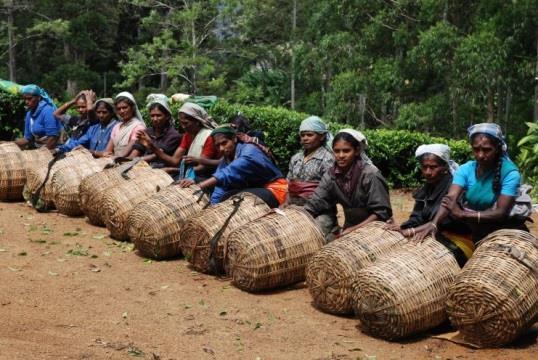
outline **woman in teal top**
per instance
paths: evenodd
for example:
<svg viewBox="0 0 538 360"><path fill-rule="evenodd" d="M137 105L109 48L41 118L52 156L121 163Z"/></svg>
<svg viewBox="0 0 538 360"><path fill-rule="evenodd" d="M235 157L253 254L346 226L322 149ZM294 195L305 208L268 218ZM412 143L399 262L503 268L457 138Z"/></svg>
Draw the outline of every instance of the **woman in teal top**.
<svg viewBox="0 0 538 360"><path fill-rule="evenodd" d="M461 166L454 175L453 182L447 194L444 198L437 214L432 221L415 230L419 240L432 233L437 232L437 226L443 219L449 215L458 220L465 222L470 228L475 242L492 232L504 228L514 228L526 230L524 223L519 220L511 219L509 215L517 196L521 178L518 168L509 158L506 153L507 147L501 129L497 124L489 123L472 125L468 130L469 138L475 159Z"/></svg>

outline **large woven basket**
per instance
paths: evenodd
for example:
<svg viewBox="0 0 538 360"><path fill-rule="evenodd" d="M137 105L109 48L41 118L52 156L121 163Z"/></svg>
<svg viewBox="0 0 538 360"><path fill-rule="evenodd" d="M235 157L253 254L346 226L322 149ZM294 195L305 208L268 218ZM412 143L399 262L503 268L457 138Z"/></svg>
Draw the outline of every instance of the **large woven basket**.
<svg viewBox="0 0 538 360"><path fill-rule="evenodd" d="M47 163L52 157L51 153L48 149L44 148L43 149L24 151L13 152L0 154L0 200L23 200L22 192L27 180L26 172L28 168L39 163Z"/></svg>
<svg viewBox="0 0 538 360"><path fill-rule="evenodd" d="M225 269L235 285L240 288L247 291L258 291L281 287L305 280L305 269L308 261L324 244L324 236L312 217L303 210L293 207L289 207L283 210L277 210L252 221L238 228L229 234L226 243Z"/></svg>
<svg viewBox="0 0 538 360"><path fill-rule="evenodd" d="M500 230L491 234L483 240L471 258L466 264L450 289L447 300L447 311L450 321L463 335L466 340L479 346L492 347L502 346L514 340L538 320L538 241L532 234L519 230Z"/></svg>
<svg viewBox="0 0 538 360"><path fill-rule="evenodd" d="M85 149L81 148L82 149L77 149L65 154L65 157L54 162L47 178L47 172L52 160L48 162L39 162L34 164L28 168L26 173L27 179L23 194L27 201L31 201L32 196L39 191L39 198L36 203L31 205L43 210L54 209L54 195L52 185L52 178L56 172L64 168L69 167L79 162L82 162L86 163L92 159L91 153Z"/></svg>
<svg viewBox="0 0 538 360"><path fill-rule="evenodd" d="M306 269L306 281L315 306L323 311L335 314L349 314L353 313L352 298L352 285L359 271L364 267L372 263L380 256L388 253L400 247L405 238L398 232L383 229L386 224L382 222L372 222L328 244L311 259Z"/></svg>
<svg viewBox="0 0 538 360"><path fill-rule="evenodd" d="M353 299L354 309L361 322L361 328L366 332L376 337L387 339L397 339L427 330L443 323L447 318L445 310L445 303L449 288L460 270L459 266L453 254L443 245L429 236L420 244L407 244L403 248L386 255L360 271L353 285Z"/></svg>
<svg viewBox="0 0 538 360"><path fill-rule="evenodd" d="M101 205L99 201L103 192L108 189L130 180L134 179L139 175L152 170L146 162L139 162L126 173L124 178L121 173L130 165L126 164L120 165L88 176L81 181L79 188L79 193L80 207L83 213L87 216L90 223L97 226L105 226L100 210Z"/></svg>
<svg viewBox="0 0 538 360"><path fill-rule="evenodd" d="M182 253L179 246L180 232L186 220L203 209L208 203L209 199L205 195L197 193L201 191L196 187L182 188L176 185L171 185L141 202L135 207L128 217L127 224L129 237L141 254L154 259L163 259L178 256Z"/></svg>
<svg viewBox="0 0 538 360"><path fill-rule="evenodd" d="M113 238L124 241L129 239L127 229L127 220L130 213L137 204L151 196L172 183L173 179L163 170L152 170L147 172L139 174L134 180L127 181L106 190L101 194L101 201L97 200L100 204L101 219L103 219L108 230Z"/></svg>
<svg viewBox="0 0 538 360"><path fill-rule="evenodd" d="M83 214L80 206L79 187L82 180L87 177L98 172L102 171L106 164L111 162L110 158L95 159L89 158L85 161L71 157L64 160L70 164L56 171L53 176L51 182L53 193L53 200L58 212L68 216L79 216Z"/></svg>
<svg viewBox="0 0 538 360"><path fill-rule="evenodd" d="M13 142L0 142L0 154L15 153L21 152L21 150L18 145Z"/></svg>
<svg viewBox="0 0 538 360"><path fill-rule="evenodd" d="M189 219L184 226L180 236L180 247L182 252L191 264L195 270L205 273L214 273L214 270L222 271L224 264L224 248L226 239L229 233L237 228L247 223L268 213L270 210L269 206L259 198L249 193L241 193L221 203L203 210ZM216 235L213 256L215 263L214 267L210 266L211 248L211 241Z"/></svg>

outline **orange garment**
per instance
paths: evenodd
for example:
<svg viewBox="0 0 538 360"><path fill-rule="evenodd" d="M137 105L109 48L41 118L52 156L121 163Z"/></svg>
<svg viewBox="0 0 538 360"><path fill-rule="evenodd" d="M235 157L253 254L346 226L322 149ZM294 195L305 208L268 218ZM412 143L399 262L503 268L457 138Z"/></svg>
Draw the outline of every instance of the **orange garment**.
<svg viewBox="0 0 538 360"><path fill-rule="evenodd" d="M280 205L282 205L285 201L287 197L288 191L288 183L287 179L283 178L280 178L266 185L265 188L270 191L275 197L279 204Z"/></svg>

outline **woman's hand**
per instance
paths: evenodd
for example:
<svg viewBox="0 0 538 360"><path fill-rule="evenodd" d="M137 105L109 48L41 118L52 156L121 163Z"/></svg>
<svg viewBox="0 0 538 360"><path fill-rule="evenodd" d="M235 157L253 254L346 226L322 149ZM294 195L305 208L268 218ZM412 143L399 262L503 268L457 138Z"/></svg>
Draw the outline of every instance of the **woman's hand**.
<svg viewBox="0 0 538 360"><path fill-rule="evenodd" d="M150 136L144 131L141 131L138 135L137 139L146 149L150 149L152 145L152 140Z"/></svg>
<svg viewBox="0 0 538 360"><path fill-rule="evenodd" d="M416 229L412 228L411 229L407 229L406 233L402 233L403 235L407 237L411 237L417 242L421 243L426 237L430 235L434 235L437 231L437 226L433 222L429 222ZM411 234L408 233L411 232Z"/></svg>
<svg viewBox="0 0 538 360"><path fill-rule="evenodd" d="M200 159L196 157L186 155L188 156L184 156L183 159L186 165L192 166L196 166L200 163Z"/></svg>
<svg viewBox="0 0 538 360"><path fill-rule="evenodd" d="M183 188L186 188L196 183L191 179L183 179L179 181L177 185Z"/></svg>
<svg viewBox="0 0 538 360"><path fill-rule="evenodd" d="M387 230L396 231L402 232L403 231L400 227L400 225L394 222L388 222L383 225L383 229Z"/></svg>

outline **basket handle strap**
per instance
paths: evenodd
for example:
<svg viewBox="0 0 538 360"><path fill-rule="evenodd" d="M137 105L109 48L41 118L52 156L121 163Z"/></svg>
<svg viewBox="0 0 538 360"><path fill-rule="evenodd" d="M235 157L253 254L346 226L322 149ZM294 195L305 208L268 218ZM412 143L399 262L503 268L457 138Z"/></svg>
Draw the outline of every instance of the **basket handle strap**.
<svg viewBox="0 0 538 360"><path fill-rule="evenodd" d="M197 196L198 194L198 200L197 198L196 203L200 203L206 195L208 195L210 194L202 189L197 189L193 194L193 196ZM210 206L210 202L208 202L204 205L203 209L205 209L209 207Z"/></svg>
<svg viewBox="0 0 538 360"><path fill-rule="evenodd" d="M513 257L516 260L528 268L538 276L538 266L531 261L525 252L521 250L514 246L510 246L508 254Z"/></svg>
<svg viewBox="0 0 538 360"><path fill-rule="evenodd" d="M128 172L143 159L141 157L137 157L125 165L125 168L121 171L121 175L124 179L129 180Z"/></svg>
<svg viewBox="0 0 538 360"><path fill-rule="evenodd" d="M47 172L44 180L40 186L32 193L30 198L32 206L39 212L43 212L47 211L46 207L41 208L37 206L40 198L41 193L47 182L50 176L51 170L54 164L58 161L65 158L65 153L56 153L53 157L49 162L47 166Z"/></svg>
<svg viewBox="0 0 538 360"><path fill-rule="evenodd" d="M235 196L231 198L232 200L233 207L232 211L226 220L221 228L213 237L210 241L209 268L210 266L211 271L218 275L224 273L223 269L220 268L217 263L216 254L218 246L218 243L227 227L228 227L229 223L232 218L238 211L244 199L244 196Z"/></svg>

